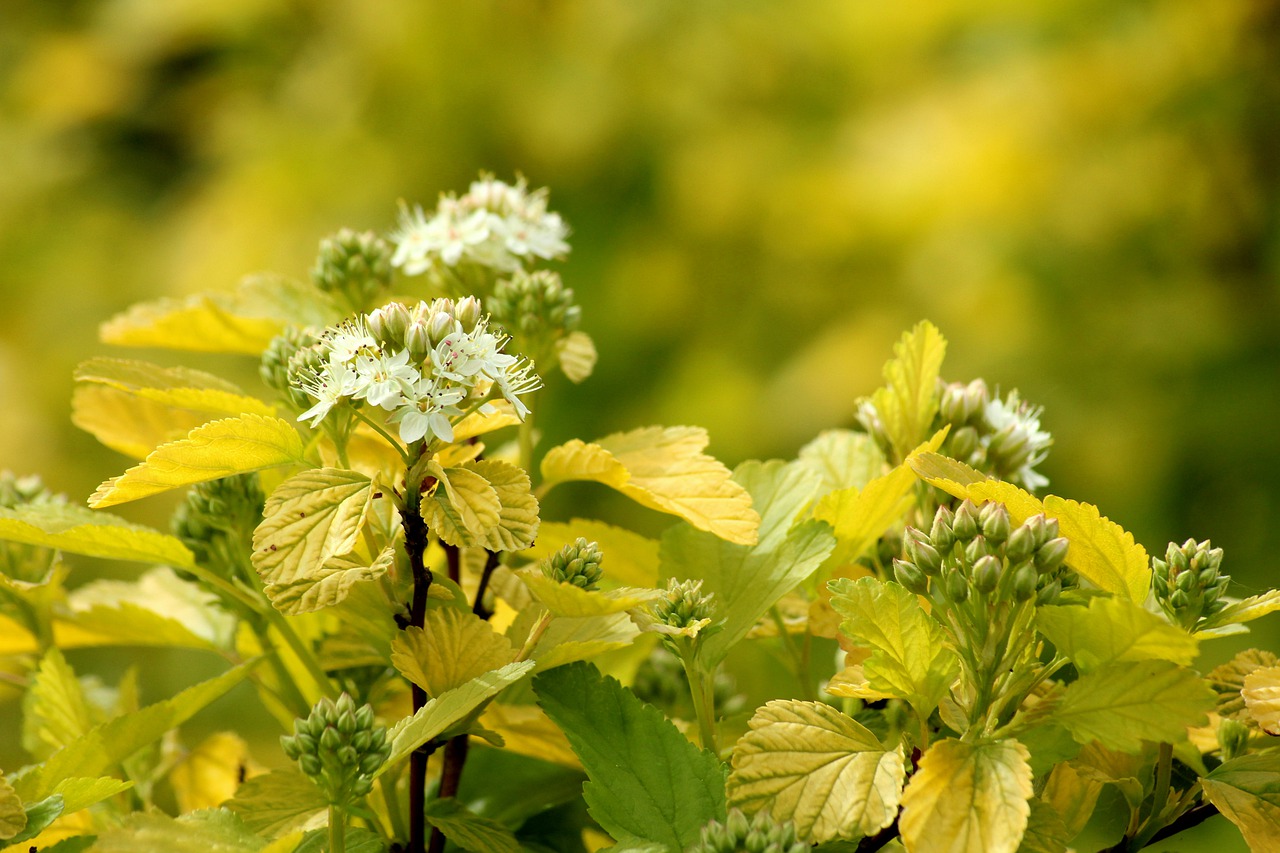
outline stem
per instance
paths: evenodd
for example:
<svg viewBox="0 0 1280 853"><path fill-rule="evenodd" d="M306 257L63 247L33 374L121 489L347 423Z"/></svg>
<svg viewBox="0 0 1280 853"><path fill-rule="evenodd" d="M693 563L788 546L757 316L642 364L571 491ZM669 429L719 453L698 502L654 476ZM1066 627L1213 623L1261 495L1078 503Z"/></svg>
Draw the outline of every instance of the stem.
<svg viewBox="0 0 1280 853"><path fill-rule="evenodd" d="M1172 743L1160 743L1151 809L1139 832L1135 834L1129 842L1128 850L1141 850L1159 830L1165 826L1164 815L1170 791L1173 751Z"/></svg>
<svg viewBox="0 0 1280 853"><path fill-rule="evenodd" d="M415 483L409 486L401 516L405 547L412 571L413 589L410 610L410 625L420 628L424 626L429 587L433 579L431 570L425 565L424 556L428 542L428 530L419 510L421 495L421 483ZM425 802L427 765L430 752L425 746L417 749L410 755L409 784L410 829L408 853L423 853L426 848ZM415 713L425 706L427 699L426 691L414 684L412 691L413 709Z"/></svg>
<svg viewBox="0 0 1280 853"><path fill-rule="evenodd" d="M690 656L681 655L681 660L689 682L692 700L699 727L701 746L718 756L714 711L714 682L702 670Z"/></svg>
<svg viewBox="0 0 1280 853"><path fill-rule="evenodd" d="M469 735L464 733L450 739L446 744L443 759L442 775L438 792L438 799L455 797L458 791L462 774L469 751ZM428 853L442 853L445 839L439 828L433 828Z"/></svg>
<svg viewBox="0 0 1280 853"><path fill-rule="evenodd" d="M548 610L541 618L532 630L514 661L518 663L526 660L533 651L539 641L545 633L554 616Z"/></svg>
<svg viewBox="0 0 1280 853"><path fill-rule="evenodd" d="M475 615L487 620L493 615L484 604L484 597L492 575L499 564L499 554L495 552L489 552L478 585L472 610Z"/></svg>
<svg viewBox="0 0 1280 853"><path fill-rule="evenodd" d="M329 804L329 853L345 853L345 809L336 804Z"/></svg>
<svg viewBox="0 0 1280 853"><path fill-rule="evenodd" d="M369 426L383 437L401 456L407 467L412 467L414 460L404 449L398 441L379 425L371 419L364 415L357 409L352 409L355 416Z"/></svg>
<svg viewBox="0 0 1280 853"><path fill-rule="evenodd" d="M807 654L802 651L794 638L787 629L785 622L776 604L771 609L771 614L783 643L791 656L802 699L811 701L814 697L810 682L810 677Z"/></svg>

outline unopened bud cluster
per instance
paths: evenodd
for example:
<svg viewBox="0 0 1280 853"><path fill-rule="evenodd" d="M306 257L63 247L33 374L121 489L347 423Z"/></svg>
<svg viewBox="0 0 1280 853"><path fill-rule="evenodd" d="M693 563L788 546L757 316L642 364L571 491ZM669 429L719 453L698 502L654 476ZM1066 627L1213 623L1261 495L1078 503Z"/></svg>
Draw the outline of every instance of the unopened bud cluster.
<svg viewBox="0 0 1280 853"><path fill-rule="evenodd" d="M575 542L564 546L547 560L542 566L543 573L554 581L571 584L587 591L595 590L602 575L602 563L603 555L597 543L578 537Z"/></svg>
<svg viewBox="0 0 1280 853"><path fill-rule="evenodd" d="M498 281L490 298L486 301L492 313L493 321L524 342L548 342L578 328L581 318L581 308L575 303L574 290L564 287L558 273L543 270L533 272L517 271L511 278Z"/></svg>
<svg viewBox="0 0 1280 853"><path fill-rule="evenodd" d="M1039 425L1042 408L1021 400L1016 390L1002 398L992 395L982 378L968 383L954 383L943 385L940 392L937 428L949 424L951 428L941 452L984 472L1032 491L1048 484L1048 479L1034 469L1047 457L1053 437Z"/></svg>
<svg viewBox="0 0 1280 853"><path fill-rule="evenodd" d="M687 848L686 853L799 853L810 850L811 845L799 840L793 822L778 822L765 811L759 811L749 819L740 809L730 809L725 822L712 821L703 827L700 841Z"/></svg>
<svg viewBox="0 0 1280 853"><path fill-rule="evenodd" d="M318 370L322 364L322 356L319 346L319 340L311 329L289 326L272 340L262 356L259 367L259 374L264 384L276 393L281 400L297 413L311 407L314 402L301 388L291 383L291 376Z"/></svg>
<svg viewBox="0 0 1280 853"><path fill-rule="evenodd" d="M0 471L0 508L12 508L27 505L45 506L50 505L62 505L66 503L65 496L53 493L44 484L39 475L17 476L8 470Z"/></svg>
<svg viewBox="0 0 1280 853"><path fill-rule="evenodd" d="M990 502L980 507L966 499L954 512L945 506L938 509L929 532L908 527L904 540L906 559L894 560L894 572L898 582L914 593L957 604L976 598L988 603L1003 601L1025 602L1034 599L1040 604L1051 604L1058 600L1065 578L1063 569L1069 542L1058 535L1058 521L1037 514L1015 528L1004 504Z"/></svg>
<svg viewBox="0 0 1280 853"><path fill-rule="evenodd" d="M183 503L177 507L171 522L172 531L194 555L196 563L229 578L238 575L252 583L257 583L257 577L244 558L250 552L253 531L262 518L265 497L256 472L230 476L197 484L190 488Z"/></svg>
<svg viewBox="0 0 1280 853"><path fill-rule="evenodd" d="M702 580L679 580L672 578L668 583L665 596L657 600L650 605L651 612L657 623L670 629L675 633L699 629L710 622L715 610L714 593L702 594Z"/></svg>
<svg viewBox="0 0 1280 853"><path fill-rule="evenodd" d="M1193 629L1200 620L1216 613L1227 605L1224 596L1231 576L1220 573L1223 549L1210 547L1210 541L1197 542L1192 538L1180 545L1169 543L1164 560L1152 558L1153 577L1152 581L1156 599L1173 621L1188 629Z"/></svg>
<svg viewBox="0 0 1280 853"><path fill-rule="evenodd" d="M0 543L0 573L14 579L26 582L38 582L44 578L56 557L56 551L38 546L6 541ZM66 505L66 498L47 489L39 475L19 477L7 470L0 472L0 508L13 509L28 506L40 507Z"/></svg>
<svg viewBox="0 0 1280 853"><path fill-rule="evenodd" d="M295 720L293 735L282 736L281 745L286 755L324 792L330 803L344 806L369 793L375 775L389 757L391 749L385 727L376 724L373 708L367 704L356 709L354 700L344 692L336 702L323 697L313 708L308 717Z"/></svg>
<svg viewBox="0 0 1280 853"><path fill-rule="evenodd" d="M377 300L390 286L393 272L392 261L393 249L387 242L373 232L358 232L344 228L321 242L318 256L312 272L312 280L318 288L326 292L343 296L349 305L358 311Z"/></svg>

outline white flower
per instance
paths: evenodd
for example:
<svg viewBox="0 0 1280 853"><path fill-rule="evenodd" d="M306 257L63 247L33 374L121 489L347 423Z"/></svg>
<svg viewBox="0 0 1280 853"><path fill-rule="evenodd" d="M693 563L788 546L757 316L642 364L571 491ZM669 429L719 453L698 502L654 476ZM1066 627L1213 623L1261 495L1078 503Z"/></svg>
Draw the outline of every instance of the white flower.
<svg viewBox="0 0 1280 853"><path fill-rule="evenodd" d="M506 341L486 331L485 324L482 320L470 334L465 334L459 329L448 335L432 350L431 359L437 374L468 385L473 385L477 375L495 379L516 363L517 359L500 351L501 347Z"/></svg>
<svg viewBox="0 0 1280 853"><path fill-rule="evenodd" d="M399 351L394 356L363 354L356 357L355 372L358 377L358 386L353 396L390 411L398 406L401 395L410 393L421 375L415 366L408 364L409 354L408 349Z"/></svg>
<svg viewBox="0 0 1280 853"><path fill-rule="evenodd" d="M1018 464L1011 478L1020 480L1025 488L1032 491L1048 485L1048 479L1033 469L1046 458L1053 440L1051 434L1041 428L1040 419L1043 409L1022 401L1016 391L1011 391L1004 400L997 398L990 401L983 410L983 417L992 435L985 440L989 453L1007 451Z"/></svg>
<svg viewBox="0 0 1280 853"><path fill-rule="evenodd" d="M518 396L527 393L537 390L542 387L541 378L533 372L533 364L527 360L521 364L516 365L492 378L500 393L514 408L518 417L523 421L531 411Z"/></svg>
<svg viewBox="0 0 1280 853"><path fill-rule="evenodd" d="M316 405L301 414L297 420L304 422L310 420L314 429L334 406L354 394L359 384L359 379L355 372L349 365L331 363L322 368L319 374L304 381L302 389L307 395L317 400Z"/></svg>
<svg viewBox="0 0 1280 853"><path fill-rule="evenodd" d="M522 257L535 256L550 260L561 257L569 252L569 246L565 239L568 230L558 214L545 214L535 218L515 217L508 217L502 221L501 230L506 250L512 254Z"/></svg>
<svg viewBox="0 0 1280 853"><path fill-rule="evenodd" d="M466 397L465 391L459 388L446 385L437 378L421 377L410 392L400 399L400 405L390 417L390 421L399 421L400 427L399 431L400 437L407 444L434 436L450 443L453 439L453 431L450 417L463 414L456 406Z"/></svg>
<svg viewBox="0 0 1280 853"><path fill-rule="evenodd" d="M328 350L330 363L350 363L358 354L378 351L379 345L368 329L363 316L354 320L346 321L336 328L328 331L322 335L322 341Z"/></svg>

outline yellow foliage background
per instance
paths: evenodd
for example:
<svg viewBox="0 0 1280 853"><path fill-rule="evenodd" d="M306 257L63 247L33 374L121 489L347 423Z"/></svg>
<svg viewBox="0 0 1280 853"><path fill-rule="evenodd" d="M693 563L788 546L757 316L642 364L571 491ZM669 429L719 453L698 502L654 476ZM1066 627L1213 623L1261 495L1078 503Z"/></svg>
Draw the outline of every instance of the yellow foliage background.
<svg viewBox="0 0 1280 853"><path fill-rule="evenodd" d="M560 411L543 424L554 442L655 423L705 425L722 460L791 454L821 428L850 424L855 398L871 391L900 331L927 316L950 338L947 378L984 377L1047 407L1043 422L1058 440L1046 468L1053 492L1096 504L1156 553L1171 539L1209 538L1227 550L1226 570L1252 587L1275 583L1273 522L1280 503L1277 145L1280 140L1280 7L1272 0L905 0L881 4L858 0L589 2L362 0L10 0L0 32L0 466L36 472L78 500L126 463L68 424L71 368L107 348L95 342L96 325L136 300L229 287L258 269L305 275L320 237L339 227L390 228L397 198L427 204L486 170L546 187L576 233L564 279L576 289L602 356L596 375L582 388L558 387L545 404ZM202 365L244 379L254 365L229 357ZM140 511L162 524L165 506Z"/></svg>

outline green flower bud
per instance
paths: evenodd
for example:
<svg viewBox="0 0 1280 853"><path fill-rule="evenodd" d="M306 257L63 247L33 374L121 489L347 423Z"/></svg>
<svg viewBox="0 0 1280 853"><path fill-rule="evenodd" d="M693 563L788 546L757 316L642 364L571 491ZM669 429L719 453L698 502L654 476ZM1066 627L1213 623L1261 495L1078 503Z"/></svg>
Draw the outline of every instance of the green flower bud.
<svg viewBox="0 0 1280 853"><path fill-rule="evenodd" d="M929 537L935 549L942 557L949 553L954 543L955 539L952 529L952 524L954 520L954 514L946 507L939 507L932 524Z"/></svg>
<svg viewBox="0 0 1280 853"><path fill-rule="evenodd" d="M971 566L984 557L995 553L993 548L980 533L972 539L965 547L965 562Z"/></svg>
<svg viewBox="0 0 1280 853"><path fill-rule="evenodd" d="M973 584L976 591L985 595L990 595L997 588L1003 569L1003 563L998 557L987 555L980 558L973 566Z"/></svg>
<svg viewBox="0 0 1280 853"><path fill-rule="evenodd" d="M1170 598L1170 603L1174 610L1183 610L1187 608L1190 603L1190 599L1186 592L1182 590L1175 590Z"/></svg>
<svg viewBox="0 0 1280 853"><path fill-rule="evenodd" d="M937 550L927 540L924 533L909 527L905 541L905 550L912 563L926 576L936 575L941 566L941 558Z"/></svg>
<svg viewBox="0 0 1280 853"><path fill-rule="evenodd" d="M425 361L429 356L432 347L426 321L422 320L413 320L405 332L405 348L409 351L411 360L420 363Z"/></svg>
<svg viewBox="0 0 1280 853"><path fill-rule="evenodd" d="M236 556L251 552L253 531L261 521L265 498L256 473L229 476L196 484L190 488L171 520L171 530L195 556L197 564L227 580L240 580L247 584L261 583L255 572ZM223 596L223 603L235 611L242 607L235 597Z"/></svg>
<svg viewBox="0 0 1280 853"><path fill-rule="evenodd" d="M928 581L925 575L917 566L910 562L901 560L893 560L893 566L895 577L900 584L909 591L918 595L924 595L928 593Z"/></svg>
<svg viewBox="0 0 1280 853"><path fill-rule="evenodd" d="M574 303L574 290L564 287L558 273L540 270L531 273L522 271L515 272L511 279L498 281L488 304L495 321L513 334L520 336L526 345L549 342L578 327L580 320L580 308Z"/></svg>
<svg viewBox="0 0 1280 853"><path fill-rule="evenodd" d="M340 763L345 766L351 768L357 768L360 762L360 757L353 746L343 746L338 748L336 755Z"/></svg>
<svg viewBox="0 0 1280 853"><path fill-rule="evenodd" d="M427 335L431 349L438 346L446 337L456 331L457 322L452 314L441 311L433 315L427 323Z"/></svg>
<svg viewBox="0 0 1280 853"><path fill-rule="evenodd" d="M965 500L956 511L951 527L956 540L965 544L978 534L979 527L978 520L978 509L971 501Z"/></svg>
<svg viewBox="0 0 1280 853"><path fill-rule="evenodd" d="M1036 594L1036 603L1041 606L1057 604L1062 591L1062 584L1060 579L1055 579L1051 582L1046 584L1039 589Z"/></svg>
<svg viewBox="0 0 1280 853"><path fill-rule="evenodd" d="M1006 542L1005 549L1005 556L1012 563L1018 563L1032 556L1036 549L1036 539L1035 532L1026 523L1013 530Z"/></svg>
<svg viewBox="0 0 1280 853"><path fill-rule="evenodd" d="M372 779L362 776L354 781L352 785L352 795L356 797L361 797L366 795L371 792L373 784Z"/></svg>
<svg viewBox="0 0 1280 853"><path fill-rule="evenodd" d="M394 350L404 349L406 335L410 322L410 315L408 310L402 303L392 302L369 313L366 321L370 332L381 344Z"/></svg>
<svg viewBox="0 0 1280 853"><path fill-rule="evenodd" d="M304 754L297 760L304 774L314 779L322 774L323 768L319 758L312 754Z"/></svg>
<svg viewBox="0 0 1280 853"><path fill-rule="evenodd" d="M686 580L682 581L672 578L668 583L665 597L657 600L650 605L650 611L658 623L678 630L691 627L702 620L711 618L714 613L714 593L702 594L702 580Z"/></svg>
<svg viewBox="0 0 1280 853"><path fill-rule="evenodd" d="M997 545L1006 542L1011 532L1011 520L1007 508L1002 504L995 502L990 502L983 506L979 516L983 536L989 541Z"/></svg>
<svg viewBox="0 0 1280 853"><path fill-rule="evenodd" d="M1019 567L1013 576L1013 590L1015 601L1024 602L1029 600L1037 593L1038 574L1033 563L1026 563Z"/></svg>
<svg viewBox="0 0 1280 853"><path fill-rule="evenodd" d="M1042 573L1049 573L1058 569L1065 561L1069 548L1069 542L1066 538L1058 537L1049 540L1038 549L1035 556L1035 563L1038 570Z"/></svg>
<svg viewBox="0 0 1280 853"><path fill-rule="evenodd" d="M948 438L948 454L958 460L966 462L972 459L980 448L980 437L978 431L973 426L963 426L953 432Z"/></svg>
<svg viewBox="0 0 1280 853"><path fill-rule="evenodd" d="M962 603L967 600L969 593L968 582L962 573L954 569L945 574L944 587L947 598L956 603Z"/></svg>
<svg viewBox="0 0 1280 853"><path fill-rule="evenodd" d="M341 295L357 310L361 310L379 294L390 286L392 274L391 261L393 250L387 242L372 232L359 233L345 228L321 241L319 253L312 275L312 280L318 288L326 292Z"/></svg>
<svg viewBox="0 0 1280 853"><path fill-rule="evenodd" d="M542 565L543 573L549 578L558 582L569 583L589 591L596 589L602 574L601 566L603 555L597 543L579 537L572 543L564 546Z"/></svg>
<svg viewBox="0 0 1280 853"><path fill-rule="evenodd" d="M463 333L469 334L474 330L482 316L482 306L480 300L473 296L468 296L456 302L454 313L455 318L462 328Z"/></svg>
<svg viewBox="0 0 1280 853"><path fill-rule="evenodd" d="M778 822L765 811L758 812L748 820L738 809L731 809L724 823L714 820L702 828L700 841L688 847L686 853L801 853L810 849L810 845L798 841L794 825L790 822Z"/></svg>
<svg viewBox="0 0 1280 853"><path fill-rule="evenodd" d="M319 740L320 746L325 751L333 752L337 750L342 746L343 742L342 736L336 728L332 727L326 727L323 732Z"/></svg>

